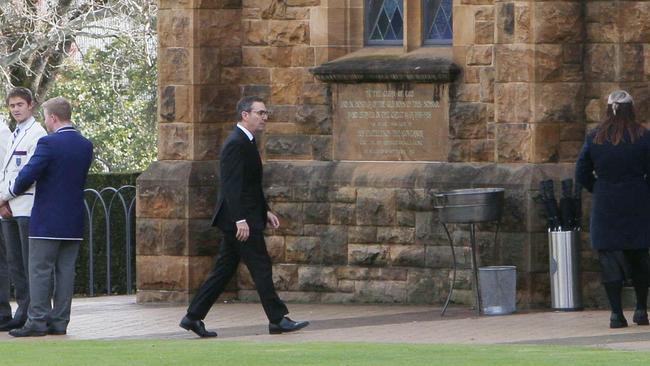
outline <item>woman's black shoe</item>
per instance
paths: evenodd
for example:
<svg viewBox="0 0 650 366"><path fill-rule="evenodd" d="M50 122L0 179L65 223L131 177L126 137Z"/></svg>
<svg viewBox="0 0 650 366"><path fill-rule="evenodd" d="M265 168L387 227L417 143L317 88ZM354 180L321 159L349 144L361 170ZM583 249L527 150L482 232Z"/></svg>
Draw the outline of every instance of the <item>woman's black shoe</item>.
<svg viewBox="0 0 650 366"><path fill-rule="evenodd" d="M614 329L617 328L623 328L628 326L627 320L625 318L623 314L612 313L610 317L610 328Z"/></svg>
<svg viewBox="0 0 650 366"><path fill-rule="evenodd" d="M649 321L647 312L644 308L643 310L637 309L634 313L633 318L633 322L637 324L638 325L650 325L650 321Z"/></svg>

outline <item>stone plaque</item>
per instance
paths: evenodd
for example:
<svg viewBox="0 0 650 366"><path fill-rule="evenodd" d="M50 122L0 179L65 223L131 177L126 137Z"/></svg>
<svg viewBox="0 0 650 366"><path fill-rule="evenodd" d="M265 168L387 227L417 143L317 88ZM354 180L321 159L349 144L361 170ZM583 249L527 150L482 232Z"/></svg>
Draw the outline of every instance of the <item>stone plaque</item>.
<svg viewBox="0 0 650 366"><path fill-rule="evenodd" d="M446 161L448 152L448 84L390 83L367 83L365 84L333 84L333 159L340 160L397 161Z"/></svg>

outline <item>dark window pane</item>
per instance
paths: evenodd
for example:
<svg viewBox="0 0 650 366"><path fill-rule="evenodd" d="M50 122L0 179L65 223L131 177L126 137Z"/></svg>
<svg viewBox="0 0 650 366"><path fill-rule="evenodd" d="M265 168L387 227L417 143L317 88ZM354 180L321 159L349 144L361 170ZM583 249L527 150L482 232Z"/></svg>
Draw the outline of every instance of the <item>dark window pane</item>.
<svg viewBox="0 0 650 366"><path fill-rule="evenodd" d="M387 40L397 40L396 35L391 27L390 27L385 35L384 39Z"/></svg>
<svg viewBox="0 0 650 366"><path fill-rule="evenodd" d="M391 21L392 26L396 34L401 34L403 23L401 14L400 14L396 12L393 17Z"/></svg>
<svg viewBox="0 0 650 366"><path fill-rule="evenodd" d="M423 0L424 13L425 35L426 43L450 44L452 40L452 0Z"/></svg>
<svg viewBox="0 0 650 366"><path fill-rule="evenodd" d="M384 5L386 12L387 15L392 18L393 15L397 9L397 6L396 1L390 0L388 0L384 2Z"/></svg>
<svg viewBox="0 0 650 366"><path fill-rule="evenodd" d="M370 19L376 19L381 9L381 5L383 2L383 0L366 0L366 10L367 14Z"/></svg>
<svg viewBox="0 0 650 366"><path fill-rule="evenodd" d="M382 12L379 18L377 26L381 33L381 34L385 35L386 34L390 24L390 22L388 18L384 12Z"/></svg>
<svg viewBox="0 0 650 366"><path fill-rule="evenodd" d="M369 43L373 44L390 43L399 43L403 38L403 0L366 0L366 21L367 27L366 31Z"/></svg>
<svg viewBox="0 0 650 366"><path fill-rule="evenodd" d="M371 36L370 39L375 40L379 40L383 39L383 37L381 33L380 33L378 28L377 27Z"/></svg>

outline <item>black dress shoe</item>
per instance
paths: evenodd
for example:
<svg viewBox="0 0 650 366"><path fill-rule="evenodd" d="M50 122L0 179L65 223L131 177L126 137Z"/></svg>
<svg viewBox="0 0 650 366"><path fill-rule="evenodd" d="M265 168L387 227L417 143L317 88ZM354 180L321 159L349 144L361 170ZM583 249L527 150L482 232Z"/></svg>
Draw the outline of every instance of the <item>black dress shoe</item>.
<svg viewBox="0 0 650 366"><path fill-rule="evenodd" d="M15 319L10 320L10 321L0 325L0 331L9 331L14 329L18 329L23 327L25 323L25 320Z"/></svg>
<svg viewBox="0 0 650 366"><path fill-rule="evenodd" d="M4 316L0 317L0 329L5 326L5 325L13 320L14 319L10 316Z"/></svg>
<svg viewBox="0 0 650 366"><path fill-rule="evenodd" d="M287 332L291 332L299 330L306 327L310 323L307 321L300 321L296 322L287 317L283 317L281 321L277 323L269 323L269 334L279 334Z"/></svg>
<svg viewBox="0 0 650 366"><path fill-rule="evenodd" d="M636 309L634 313L633 318L633 322L637 324L638 325L650 325L650 323L646 309Z"/></svg>
<svg viewBox="0 0 650 366"><path fill-rule="evenodd" d="M200 337L204 338L211 337L217 337L217 333L213 331L206 331L204 323L200 320L192 320L185 316L181 321L179 325L180 327L189 331L192 331Z"/></svg>
<svg viewBox="0 0 650 366"><path fill-rule="evenodd" d="M30 327L21 327L23 328L14 329L10 331L9 330L9 335L13 336L14 337L30 337L43 336L47 335L47 331L41 331L34 329Z"/></svg>
<svg viewBox="0 0 650 366"><path fill-rule="evenodd" d="M623 328L628 326L627 320L625 318L623 314L612 313L610 317L610 328L614 329L617 328Z"/></svg>
<svg viewBox="0 0 650 366"><path fill-rule="evenodd" d="M66 335L67 333L67 331L65 329L63 330L50 327L48 327L47 332L48 335Z"/></svg>

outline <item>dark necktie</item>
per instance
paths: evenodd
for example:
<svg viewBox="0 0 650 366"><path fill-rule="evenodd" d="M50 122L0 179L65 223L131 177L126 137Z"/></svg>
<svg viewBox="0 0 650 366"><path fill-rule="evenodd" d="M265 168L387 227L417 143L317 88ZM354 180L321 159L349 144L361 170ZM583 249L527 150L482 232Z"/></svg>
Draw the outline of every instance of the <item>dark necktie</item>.
<svg viewBox="0 0 650 366"><path fill-rule="evenodd" d="M17 127L14 132L13 134L12 145L15 143L17 137L18 137L20 130L21 129Z"/></svg>

